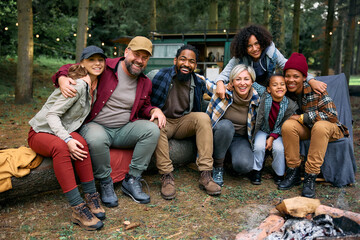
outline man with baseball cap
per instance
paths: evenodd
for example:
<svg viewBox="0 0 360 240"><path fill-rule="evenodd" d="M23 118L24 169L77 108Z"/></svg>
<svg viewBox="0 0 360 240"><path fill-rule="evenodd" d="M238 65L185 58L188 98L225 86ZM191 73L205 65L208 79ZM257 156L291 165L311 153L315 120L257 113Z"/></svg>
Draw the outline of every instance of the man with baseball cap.
<svg viewBox="0 0 360 240"><path fill-rule="evenodd" d="M328 143L349 135L348 128L339 122L335 105L326 91L320 94L314 92L310 86L306 81L308 67L305 56L299 53L293 53L284 66L284 73L287 90L293 100L297 101L300 112L290 117L282 126L282 134L284 146L287 169L285 178L278 186L279 189L284 190L292 188L295 185L300 185L300 166L301 162L300 155L300 140L310 139L310 145L305 166L305 174L303 184L302 196L311 198L315 198L315 181L318 174L323 163Z"/></svg>
<svg viewBox="0 0 360 240"><path fill-rule="evenodd" d="M100 193L103 204L108 207L117 207L118 199L115 193L112 180L110 176L111 171L110 160L110 147L117 148L134 148L133 154L128 173L122 183L122 191L138 203L150 203L150 197L142 191L140 182L142 172L147 168L157 144L160 132L159 128L165 125L166 119L161 110L151 105L150 98L152 86L151 82L143 73L149 59L152 54L152 42L145 37L138 36L132 39L125 50L124 57L106 59L106 67L100 78L97 88L96 100L93 104L92 109L84 124L80 129L80 133L88 143L94 170L94 177L100 181ZM65 97L74 97L76 93L71 85L76 83L66 77L68 68L72 65L68 64L61 67L59 71L52 78L56 86L59 86ZM153 121L157 119L158 127Z"/></svg>

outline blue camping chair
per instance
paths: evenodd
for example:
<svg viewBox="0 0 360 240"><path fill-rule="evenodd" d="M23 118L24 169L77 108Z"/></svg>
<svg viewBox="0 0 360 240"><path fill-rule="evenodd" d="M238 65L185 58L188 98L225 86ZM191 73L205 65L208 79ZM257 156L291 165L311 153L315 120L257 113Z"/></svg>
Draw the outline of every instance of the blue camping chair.
<svg viewBox="0 0 360 240"><path fill-rule="evenodd" d="M356 163L355 161L353 143L353 132L352 125L353 121L348 87L345 75L344 73L337 75L316 77L317 80L327 83L327 91L329 95L333 100L337 109L339 121L345 125L349 129L350 135L349 137L345 137L336 141L329 143L321 170L325 181L332 183L335 187L341 187L355 182ZM300 153L306 158L311 140L306 140L300 142Z"/></svg>

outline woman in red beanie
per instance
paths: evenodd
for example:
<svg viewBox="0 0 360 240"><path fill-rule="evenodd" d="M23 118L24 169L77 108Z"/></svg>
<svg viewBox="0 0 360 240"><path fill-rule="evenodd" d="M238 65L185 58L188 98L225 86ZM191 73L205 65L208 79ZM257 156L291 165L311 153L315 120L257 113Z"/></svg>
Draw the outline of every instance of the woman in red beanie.
<svg viewBox="0 0 360 240"><path fill-rule="evenodd" d="M292 116L282 125L282 133L287 169L285 178L277 187L283 191L301 183L300 176L300 166L301 162L300 155L300 140L310 139L310 145L305 166L305 175L303 185L302 196L311 198L315 198L315 179L320 172L320 168L323 164L328 142L334 141L349 135L348 128L339 122L335 105L325 90L320 94L315 92L306 80L308 68L305 56L299 53L293 53L284 66L284 71L286 86L291 98L297 102L299 107L299 113Z"/></svg>
<svg viewBox="0 0 360 240"><path fill-rule="evenodd" d="M232 69L239 64L244 64L254 68L256 75L256 82L264 86L267 79L275 72L277 66L283 69L287 60L274 45L271 34L265 27L258 25L250 25L240 30L234 38L231 44L231 54L233 57L226 66L223 71L219 74L215 80L217 87L216 93L223 99L225 98L225 86L223 85L229 83L229 76ZM305 74L308 75L306 80L317 93L323 93L326 89L326 84L322 82L315 80L313 76L309 74Z"/></svg>

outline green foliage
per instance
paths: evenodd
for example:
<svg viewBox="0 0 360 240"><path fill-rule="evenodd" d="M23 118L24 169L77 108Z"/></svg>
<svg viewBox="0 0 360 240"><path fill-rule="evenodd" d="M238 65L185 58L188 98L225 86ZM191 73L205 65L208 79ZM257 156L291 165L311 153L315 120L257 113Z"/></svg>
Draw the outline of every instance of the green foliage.
<svg viewBox="0 0 360 240"><path fill-rule="evenodd" d="M9 55L16 55L17 51L17 25L16 27L17 19L17 10L16 1L14 0L9 0L7 1L0 1L0 23L1 31L0 29L1 34L0 41L0 56Z"/></svg>

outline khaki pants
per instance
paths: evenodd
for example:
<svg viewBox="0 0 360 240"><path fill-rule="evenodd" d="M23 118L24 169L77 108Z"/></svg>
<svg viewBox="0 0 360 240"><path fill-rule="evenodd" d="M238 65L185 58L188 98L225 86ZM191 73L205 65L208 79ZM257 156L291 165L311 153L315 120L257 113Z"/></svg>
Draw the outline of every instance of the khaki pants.
<svg viewBox="0 0 360 240"><path fill-rule="evenodd" d="M300 154L300 140L305 140L310 139L310 145L305 166L305 172L311 174L320 174L320 167L322 166L327 148L328 143L339 139L345 136L337 125L328 121L317 121L314 125L311 130L297 121L290 119L285 121L282 127L282 133L283 141L285 152L286 163L288 167L292 168L299 167L301 163Z"/></svg>
<svg viewBox="0 0 360 240"><path fill-rule="evenodd" d="M177 139L182 139L196 135L196 144L198 153L198 157L196 163L200 171L211 171L213 167L213 161L212 157L213 151L213 138L211 124L209 116L205 113L201 112L192 112L188 114L176 119L167 118L166 127L161 129L157 147L155 151L156 165L160 174L166 174L171 172L174 170L172 162L169 155L169 148L168 139L172 138Z"/></svg>

